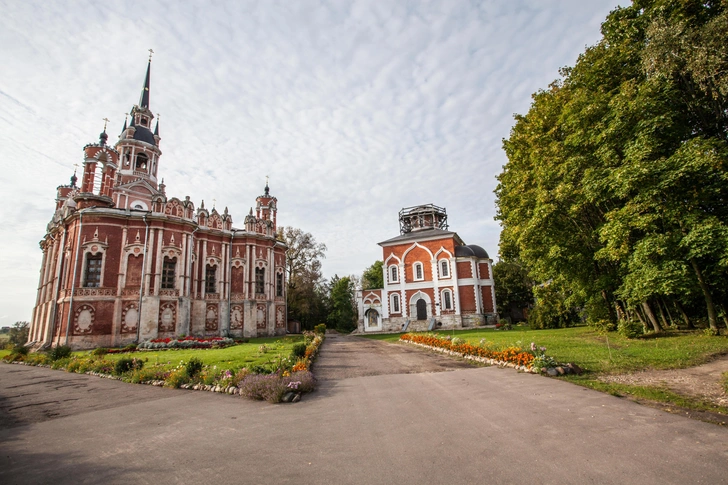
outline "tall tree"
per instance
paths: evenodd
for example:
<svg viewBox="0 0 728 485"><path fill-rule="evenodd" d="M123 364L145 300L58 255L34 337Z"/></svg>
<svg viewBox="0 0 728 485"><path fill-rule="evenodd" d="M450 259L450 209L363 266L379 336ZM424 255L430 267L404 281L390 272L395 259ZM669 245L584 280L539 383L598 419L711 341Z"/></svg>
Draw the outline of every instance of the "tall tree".
<svg viewBox="0 0 728 485"><path fill-rule="evenodd" d="M19 321L14 323L10 330L9 335L9 342L12 344L17 346L25 344L28 340L29 332L29 322L25 321Z"/></svg>
<svg viewBox="0 0 728 485"><path fill-rule="evenodd" d="M499 260L493 267L493 272L494 284L499 315L504 318L508 317L523 320L523 310L530 307L533 303L533 282L529 276L527 270L516 261Z"/></svg>
<svg viewBox="0 0 728 485"><path fill-rule="evenodd" d="M281 227L278 233L278 238L286 243L288 248L286 252L286 261L288 280L287 302L289 317L300 321L303 328L311 330L317 324L325 322L328 311L328 288L321 272L321 261L325 256L326 246L322 243L317 243L313 235L297 228L287 227Z"/></svg>
<svg viewBox="0 0 728 485"><path fill-rule="evenodd" d="M361 279L362 289L366 290L369 289L380 289L384 287L383 266L383 261L377 260L363 272Z"/></svg>
<svg viewBox="0 0 728 485"><path fill-rule="evenodd" d="M562 69L563 79L534 95L534 101L527 115L519 115L504 148L510 160L498 180L498 219L502 222L501 257L520 258L536 281L554 281L565 291L570 304L580 305L612 319L633 314L660 330L657 317L668 302L681 311L693 306L695 295L702 295L704 313L713 329L717 328L717 309L725 308L725 283L728 279L728 180L726 163L728 151L728 20L725 1L713 0L635 0L631 6L614 10L602 25L603 40L583 53L573 68Z"/></svg>
<svg viewBox="0 0 728 485"><path fill-rule="evenodd" d="M355 286L351 278L347 276L339 278L336 274L331 280L330 303L330 311L327 321L327 325L332 328L335 328L343 332L350 332L356 328L356 312L354 304L354 298Z"/></svg>

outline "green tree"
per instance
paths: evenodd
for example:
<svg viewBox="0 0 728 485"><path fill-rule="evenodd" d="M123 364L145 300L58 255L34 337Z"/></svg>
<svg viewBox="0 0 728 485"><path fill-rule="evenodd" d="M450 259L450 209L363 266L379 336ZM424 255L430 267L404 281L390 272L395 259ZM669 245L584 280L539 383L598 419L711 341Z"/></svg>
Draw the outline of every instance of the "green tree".
<svg viewBox="0 0 728 485"><path fill-rule="evenodd" d="M493 274L498 314L504 318L510 317L513 318L513 314L530 307L533 303L533 282L529 277L525 268L515 261L500 260L493 267Z"/></svg>
<svg viewBox="0 0 728 485"><path fill-rule="evenodd" d="M519 115L504 148L509 160L498 180L498 218L502 223L501 257L520 259L537 281L555 281L563 291L567 306L579 306L612 320L636 316L658 332L667 321L670 307L689 321L685 309L698 309L697 317L706 316L711 327L716 329L719 308L725 315L728 233L728 181L726 168L728 128L728 19L724 2L687 0L635 0L632 6L615 9L602 25L603 40L583 53L574 67L561 70L562 78L533 96L533 103L527 115ZM702 313L694 298L702 298Z"/></svg>
<svg viewBox="0 0 728 485"><path fill-rule="evenodd" d="M19 321L14 323L10 330L9 335L9 342L14 345L18 346L27 343L29 334L29 322L25 321Z"/></svg>
<svg viewBox="0 0 728 485"><path fill-rule="evenodd" d="M288 313L289 317L300 321L304 329L312 330L315 325L324 322L328 313L328 288L321 272L321 261L325 256L326 246L322 243L317 243L313 235L297 228L287 227L279 228L277 237L287 244L286 257L287 280L288 284L287 299Z"/></svg>
<svg viewBox="0 0 728 485"><path fill-rule="evenodd" d="M354 297L355 287L350 277L339 277L336 275L331 279L330 302L330 311L327 320L327 326L343 332L350 332L356 328L356 312L354 304Z"/></svg>
<svg viewBox="0 0 728 485"><path fill-rule="evenodd" d="M380 289L384 287L383 266L383 261L378 260L365 270L361 278L362 290L374 289Z"/></svg>

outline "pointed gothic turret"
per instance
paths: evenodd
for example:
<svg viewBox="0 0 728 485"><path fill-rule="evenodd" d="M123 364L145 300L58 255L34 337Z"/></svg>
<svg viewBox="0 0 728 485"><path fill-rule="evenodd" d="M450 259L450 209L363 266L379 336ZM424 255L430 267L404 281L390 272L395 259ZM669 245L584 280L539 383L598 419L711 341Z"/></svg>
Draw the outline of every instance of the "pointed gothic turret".
<svg viewBox="0 0 728 485"><path fill-rule="evenodd" d="M150 77L151 59L151 55L147 67L144 85L141 93L140 98L139 107L149 109L150 85Z"/></svg>
<svg viewBox="0 0 728 485"><path fill-rule="evenodd" d="M268 178L266 175L266 184L264 190L264 194L256 198L256 215L258 219L268 220L272 222L273 231L275 232L276 228L277 199L273 196L270 195L270 190L268 182Z"/></svg>
<svg viewBox="0 0 728 485"><path fill-rule="evenodd" d="M161 155L158 119L153 132L152 127L155 117L150 108L151 60L150 56L145 75L143 86L138 104L133 106L130 112L131 118L127 126L126 120L118 142L115 147L121 153L121 163L119 168L120 180L117 201L118 206L148 210L151 206L152 199L159 195L165 195L159 190L157 177L159 159Z"/></svg>

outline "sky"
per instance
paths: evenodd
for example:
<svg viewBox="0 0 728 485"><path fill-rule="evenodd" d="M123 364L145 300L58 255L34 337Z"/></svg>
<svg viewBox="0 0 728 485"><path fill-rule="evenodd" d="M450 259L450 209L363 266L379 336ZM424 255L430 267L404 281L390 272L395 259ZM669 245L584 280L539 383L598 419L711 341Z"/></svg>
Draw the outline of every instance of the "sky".
<svg viewBox="0 0 728 485"><path fill-rule="evenodd" d="M126 114L139 99L150 49L155 51L152 59L150 108L160 115L161 156L159 170L168 197L191 197L196 206L228 208L238 228L269 177L271 194L278 198L278 225L299 227L327 246L324 276L360 274L382 255L377 243L399 235L398 212L403 207L432 203L447 209L449 227L467 243L480 245L497 261L500 226L494 218L496 178L507 161L501 145L514 123L513 114L528 112L532 94L559 77L558 68L574 65L580 53L600 40L600 25L618 0L402 1L397 0L259 1L58 1L0 0L0 205L4 207L0 235L0 327L32 318L42 256L38 245L53 214L56 186L67 184L86 144L96 142L107 117L110 145L116 142Z"/></svg>

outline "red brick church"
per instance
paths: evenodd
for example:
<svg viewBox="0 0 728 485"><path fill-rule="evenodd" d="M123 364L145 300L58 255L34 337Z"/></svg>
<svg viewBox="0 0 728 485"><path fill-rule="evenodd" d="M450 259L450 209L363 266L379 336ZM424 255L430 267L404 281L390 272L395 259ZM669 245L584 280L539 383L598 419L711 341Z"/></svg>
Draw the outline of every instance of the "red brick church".
<svg viewBox="0 0 728 485"><path fill-rule="evenodd" d="M358 291L357 298L359 320L358 332L385 332L420 331L447 328L459 328L496 322L495 297L492 275L492 261L482 247L475 245L466 245L456 233L448 230L446 209L431 204L402 209L399 214L400 235L378 244L383 248L384 288Z"/></svg>
<svg viewBox="0 0 728 485"><path fill-rule="evenodd" d="M206 209L203 201L197 209L189 198L167 197L165 185L159 178L161 154L159 124L150 108L150 58L139 103L133 107L116 144L109 145L105 126L98 142L83 147L83 170L80 185L74 173L70 184L58 186L55 213L40 244L43 254L37 300L33 311L29 340L36 348L66 343L76 349L121 345L153 338L187 335L212 336L268 336L286 334L285 244L276 239L277 199L271 195L267 184L240 228L235 228L228 210Z"/></svg>

